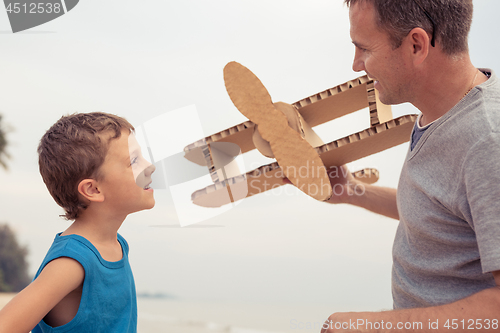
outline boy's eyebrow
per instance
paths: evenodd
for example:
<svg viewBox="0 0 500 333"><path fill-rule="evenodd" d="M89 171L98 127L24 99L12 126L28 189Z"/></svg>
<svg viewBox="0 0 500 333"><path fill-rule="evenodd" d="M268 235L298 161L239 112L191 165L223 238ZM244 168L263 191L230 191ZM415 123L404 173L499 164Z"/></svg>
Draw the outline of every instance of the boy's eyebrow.
<svg viewBox="0 0 500 333"><path fill-rule="evenodd" d="M128 156L125 158L124 159L125 161L129 161L130 163L130 161L134 156L135 154L136 156L135 152L129 152Z"/></svg>
<svg viewBox="0 0 500 333"><path fill-rule="evenodd" d="M138 148L130 152L130 150L128 156L126 159L123 159L128 162L126 163L130 162L130 160L134 157L138 156L141 152L141 150L142 149Z"/></svg>
<svg viewBox="0 0 500 333"><path fill-rule="evenodd" d="M137 148L131 151L129 151L129 155L133 155L137 154L141 152L141 149L139 148Z"/></svg>

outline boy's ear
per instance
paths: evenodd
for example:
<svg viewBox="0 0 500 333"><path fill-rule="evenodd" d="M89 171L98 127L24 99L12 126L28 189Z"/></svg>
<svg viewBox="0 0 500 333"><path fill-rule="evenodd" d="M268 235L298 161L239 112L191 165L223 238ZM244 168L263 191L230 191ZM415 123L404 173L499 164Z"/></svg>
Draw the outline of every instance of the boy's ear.
<svg viewBox="0 0 500 333"><path fill-rule="evenodd" d="M78 188L78 192L86 199L92 202L103 202L104 200L104 194L99 190L98 183L96 180L92 179L84 179L79 183Z"/></svg>

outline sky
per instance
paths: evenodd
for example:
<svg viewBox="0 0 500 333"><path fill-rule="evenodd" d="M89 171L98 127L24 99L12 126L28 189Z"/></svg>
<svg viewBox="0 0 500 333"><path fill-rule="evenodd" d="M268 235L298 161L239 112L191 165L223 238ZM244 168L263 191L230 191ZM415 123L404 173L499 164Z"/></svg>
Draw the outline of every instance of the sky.
<svg viewBox="0 0 500 333"><path fill-rule="evenodd" d="M11 129L8 135L9 171L0 170L0 222L7 222L17 233L20 243L29 247L29 272L34 274L56 234L70 225L58 216L63 212L52 200L38 173L36 149L41 135L63 115L75 112L103 111L123 116L138 128L144 128L153 119L183 108L195 110L195 118L174 124L186 132L163 137L165 147L182 146L188 138L208 136L247 120L233 105L225 89L222 70L227 62L236 61L251 69L262 81L275 101L294 102L362 75L351 68L354 49L349 36L348 11L340 0L257 0L111 1L81 0L73 10L55 20L23 32L12 34L6 12L0 9L0 114ZM204 208L207 218L192 226L181 228L172 193L166 190L155 190L157 203L154 209L129 215L119 231L130 243L130 257L138 292L163 292L183 299L265 303L327 304L340 311L388 309L392 307L390 288L391 250L397 222L356 207L317 202L288 185L244 200L220 213ZM476 0L470 47L472 61L478 67L499 68L499 46L494 35L500 4L497 0ZM396 187L408 145L404 144L348 165L353 170L374 166L380 173L379 185ZM368 127L368 111L364 110L316 128L323 141L328 142ZM270 162L255 151L244 155L245 165L256 166ZM394 116L417 113L413 106L406 104L393 107Z"/></svg>

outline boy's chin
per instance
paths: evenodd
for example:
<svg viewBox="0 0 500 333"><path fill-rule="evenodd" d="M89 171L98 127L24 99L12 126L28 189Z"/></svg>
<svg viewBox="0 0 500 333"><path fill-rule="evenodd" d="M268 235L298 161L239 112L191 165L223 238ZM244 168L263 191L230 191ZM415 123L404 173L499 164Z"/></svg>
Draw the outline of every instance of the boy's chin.
<svg viewBox="0 0 500 333"><path fill-rule="evenodd" d="M151 198L151 202L149 204L148 202L148 207L144 209L148 210L151 209L155 206L155 202L156 203L154 198Z"/></svg>
<svg viewBox="0 0 500 333"><path fill-rule="evenodd" d="M138 207L134 210L129 213L130 214L136 213L141 211L148 210L152 209L155 205L155 201L154 198L151 198L148 202L142 205L141 206L140 208Z"/></svg>

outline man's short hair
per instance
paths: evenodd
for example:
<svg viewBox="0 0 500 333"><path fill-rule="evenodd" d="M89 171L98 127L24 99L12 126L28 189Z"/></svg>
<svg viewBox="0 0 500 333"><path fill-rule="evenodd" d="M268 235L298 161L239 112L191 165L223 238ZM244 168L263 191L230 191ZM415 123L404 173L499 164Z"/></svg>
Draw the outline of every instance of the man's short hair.
<svg viewBox="0 0 500 333"><path fill-rule="evenodd" d="M425 15L424 9L430 15L436 24L435 29L435 37L444 52L449 55L455 55L468 51L468 36L471 26L473 11L473 5L472 0L355 0L343 0L348 7L356 3L364 2L373 4L375 9L378 25L383 31L387 32L395 49L401 46L403 40L413 28L419 27L431 34L433 33L433 26L430 19Z"/></svg>
<svg viewBox="0 0 500 333"><path fill-rule="evenodd" d="M90 178L98 180L102 178L98 171L104 162L108 149L110 141L120 137L122 130L134 131L133 126L125 119L115 115L99 112L92 113L80 113L64 116L55 123L43 136L38 147L40 173L50 193L54 199L65 211L64 217L68 220L74 220L88 205L79 198L78 187L79 183L84 179Z"/></svg>

